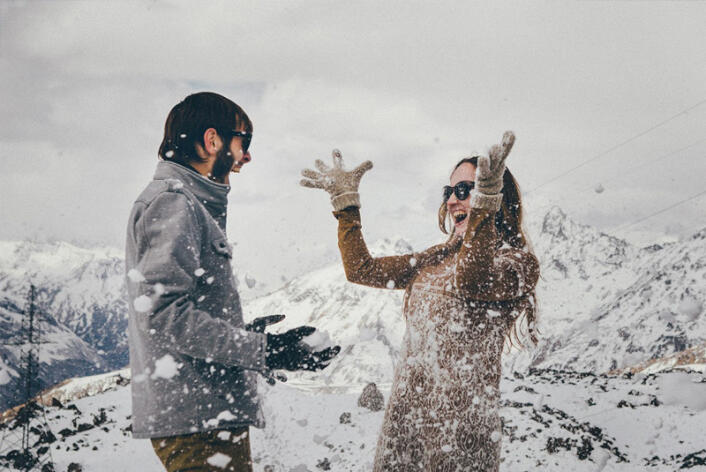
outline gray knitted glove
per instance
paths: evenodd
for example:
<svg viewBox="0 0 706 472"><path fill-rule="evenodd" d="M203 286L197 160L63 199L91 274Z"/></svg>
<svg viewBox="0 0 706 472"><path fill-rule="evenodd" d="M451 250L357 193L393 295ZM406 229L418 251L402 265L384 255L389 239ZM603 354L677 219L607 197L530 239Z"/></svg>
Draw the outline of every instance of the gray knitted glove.
<svg viewBox="0 0 706 472"><path fill-rule="evenodd" d="M476 183L474 191L472 193L470 204L471 208L477 208L489 210L495 212L499 210L502 202L503 175L505 170L505 161L514 143L515 137L513 131L506 131L503 136L501 145L493 145L489 151L489 156L480 156L478 159L478 165L476 171Z"/></svg>
<svg viewBox="0 0 706 472"><path fill-rule="evenodd" d="M351 171L345 171L343 160L341 153L338 149L334 149L332 153L333 159L333 168L331 168L318 159L314 162L319 172L309 169L304 169L301 173L305 178L300 181L300 185L311 188L321 188L325 190L330 194L333 207L337 211L351 206L360 207L360 202L358 190L360 181L364 173L371 169L373 165L371 161L367 160Z"/></svg>

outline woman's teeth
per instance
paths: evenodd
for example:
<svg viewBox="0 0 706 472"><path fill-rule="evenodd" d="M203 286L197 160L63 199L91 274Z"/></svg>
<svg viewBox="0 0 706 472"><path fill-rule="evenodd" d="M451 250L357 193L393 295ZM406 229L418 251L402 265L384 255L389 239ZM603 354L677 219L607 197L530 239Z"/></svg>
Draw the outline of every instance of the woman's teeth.
<svg viewBox="0 0 706 472"><path fill-rule="evenodd" d="M453 212L452 216L456 224L460 223L461 222L467 217L467 213L463 211L456 211L454 212Z"/></svg>

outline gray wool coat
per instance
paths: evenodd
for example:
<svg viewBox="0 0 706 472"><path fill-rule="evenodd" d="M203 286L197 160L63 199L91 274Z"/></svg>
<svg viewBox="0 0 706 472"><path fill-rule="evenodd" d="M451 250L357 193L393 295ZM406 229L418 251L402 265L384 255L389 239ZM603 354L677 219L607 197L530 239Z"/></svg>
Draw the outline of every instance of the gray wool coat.
<svg viewBox="0 0 706 472"><path fill-rule="evenodd" d="M154 178L135 201L127 227L126 258L127 289L129 298L129 344L132 379L133 438L154 438L249 425L265 427L257 393L257 372L265 373L265 335L244 330L241 304L231 266L232 251L225 234L227 198L230 186L211 182L196 172L173 162L158 162Z"/></svg>

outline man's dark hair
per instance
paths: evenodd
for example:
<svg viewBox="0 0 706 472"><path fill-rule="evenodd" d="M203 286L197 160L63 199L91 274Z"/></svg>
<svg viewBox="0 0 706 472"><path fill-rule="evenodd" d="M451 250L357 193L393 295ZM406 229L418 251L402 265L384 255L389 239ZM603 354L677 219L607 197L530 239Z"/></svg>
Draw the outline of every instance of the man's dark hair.
<svg viewBox="0 0 706 472"><path fill-rule="evenodd" d="M160 158L184 164L194 161L202 161L196 151L196 144L206 147L202 137L207 129L214 128L222 139L225 146L229 146L231 139L229 132L233 130L243 130L251 133L253 129L251 120L240 106L222 95L210 92L200 92L188 96L172 108L165 123L164 136L158 152Z"/></svg>

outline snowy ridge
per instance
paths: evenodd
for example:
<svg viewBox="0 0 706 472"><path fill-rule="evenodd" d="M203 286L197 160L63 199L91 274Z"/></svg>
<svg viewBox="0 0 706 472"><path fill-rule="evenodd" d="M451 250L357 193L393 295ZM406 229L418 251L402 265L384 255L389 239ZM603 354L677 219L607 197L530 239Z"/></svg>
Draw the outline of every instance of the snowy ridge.
<svg viewBox="0 0 706 472"><path fill-rule="evenodd" d="M131 372L129 368L125 368L117 371L92 376L73 378L65 381L39 394L38 399L45 405L50 406L54 400L64 403L78 400L82 398L98 395L117 388L119 386L124 386L129 384L131 377Z"/></svg>
<svg viewBox="0 0 706 472"><path fill-rule="evenodd" d="M304 389L307 385L332 391L361 390L369 381L384 386L391 383L394 363L397 357L404 332L404 323L400 315L402 308L402 291L373 289L352 284L347 281L341 264L335 264L292 280L280 289L266 296L244 302L244 314L249 318L283 312L287 317L283 322L270 328L272 332L281 331L301 325L311 325L323 332L328 333L334 342L343 348L337 359L322 374L289 374L293 381L301 384ZM388 255L409 253L412 249L404 240L383 239L370 246L372 255Z"/></svg>
<svg viewBox="0 0 706 472"><path fill-rule="evenodd" d="M504 356L505 369L527 371L530 367L597 372L627 367L652 359L660 358L706 342L706 321L703 310L706 293L706 230L683 242L638 249L624 241L573 221L555 206L528 230L541 264L542 277L538 285L540 344L535 348L515 350ZM252 317L282 312L288 317L277 330L307 323L327 332L333 341L342 346L342 352L327 370L315 375L309 374L297 375L295 381L333 388L359 390L368 382L389 383L405 326L402 317L402 291L366 288L346 282L340 262L293 280L280 290L245 303L245 316ZM371 253L378 255L400 254L412 251L408 243L399 239L381 241L371 246Z"/></svg>
<svg viewBox="0 0 706 472"><path fill-rule="evenodd" d="M588 227L571 222L557 207L546 215L539 233L533 235L542 268L542 279L538 286L542 340L535 351L521 353L515 360L517 368L531 366L601 372L631 366L644 361L663 357L706 342L706 320L703 315L706 298L706 240L702 231L682 242L640 249Z"/></svg>
<svg viewBox="0 0 706 472"><path fill-rule="evenodd" d="M101 360L95 349L77 336L68 328L39 311L36 315L38 320L38 333L41 344L38 362L39 374L38 389L46 388L78 373L91 373L99 371ZM20 343L24 341L18 336L23 320L24 302L0 294L0 338L2 342L0 348L0 408L5 408L18 402L20 398L19 372L23 365L23 358L28 348Z"/></svg>
<svg viewBox="0 0 706 472"><path fill-rule="evenodd" d="M664 471L702 469L706 464L706 452L702 439L703 425L706 419L706 382L702 375L681 373L607 375L531 369L527 374L504 375L501 384L503 426L501 471L525 471L529 470L593 472L599 470L634 472L646 470ZM302 390L283 383L273 386L263 385L264 407L267 426L263 430L250 429L255 472L264 472L273 470L311 472L321 470L370 471L383 411L373 412L357 406L357 394ZM55 403L46 409L46 416L53 434L41 439L31 437L34 449L50 445L57 470L67 470L70 463L80 464L85 471L120 472L137 470L151 472L163 470L148 440L131 440L130 387L110 379L124 379L122 371L107 375L73 380L55 391L44 392L47 398L59 396L57 392L75 391L77 397L63 396L62 405ZM382 389L387 401L390 390ZM8 464L0 456L0 466Z"/></svg>
<svg viewBox="0 0 706 472"><path fill-rule="evenodd" d="M634 373L643 373L647 374L667 371L680 370L699 372L706 375L706 344L688 349L663 358L651 360L625 370L623 371Z"/></svg>
<svg viewBox="0 0 706 472"><path fill-rule="evenodd" d="M110 248L84 249L65 243L38 243L26 242L3 242L0 246L0 292L10 294L18 298L25 298L30 282L37 286L37 305L93 347L101 357L106 369L118 368L126 365L128 359L126 338L127 320L127 310L124 287L124 263L118 250Z"/></svg>

